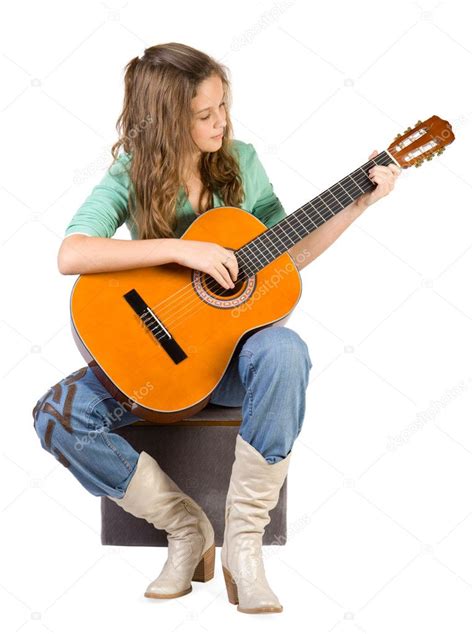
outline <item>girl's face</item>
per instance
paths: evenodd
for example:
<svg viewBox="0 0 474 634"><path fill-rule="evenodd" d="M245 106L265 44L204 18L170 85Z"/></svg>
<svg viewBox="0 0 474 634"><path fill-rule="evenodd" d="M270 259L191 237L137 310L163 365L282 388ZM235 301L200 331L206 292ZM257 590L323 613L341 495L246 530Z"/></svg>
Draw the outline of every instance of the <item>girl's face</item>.
<svg viewBox="0 0 474 634"><path fill-rule="evenodd" d="M223 99L224 95L222 81L217 75L213 75L200 83L197 90L197 94L191 101L192 116L191 135L199 150L207 152L214 152L221 148L222 138L226 124L226 113Z"/></svg>

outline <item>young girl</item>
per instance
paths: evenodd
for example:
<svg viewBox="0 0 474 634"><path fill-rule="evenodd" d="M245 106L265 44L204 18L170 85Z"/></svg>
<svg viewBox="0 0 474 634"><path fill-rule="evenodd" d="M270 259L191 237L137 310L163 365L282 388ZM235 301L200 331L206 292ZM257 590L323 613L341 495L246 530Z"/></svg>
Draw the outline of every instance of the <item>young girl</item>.
<svg viewBox="0 0 474 634"><path fill-rule="evenodd" d="M225 289L233 287L239 273L234 252L214 243L178 239L198 215L218 206L242 207L270 227L286 216L252 144L233 139L229 114L230 86L225 67L205 54L181 43L152 46L126 66L123 110L117 122L119 139L112 148L113 164L69 222L57 257L60 273L83 274L157 265L172 262L208 273ZM312 364L306 343L290 327L265 327L240 341L222 379L211 394L210 403L242 407L243 420L236 440L235 455L225 506L225 527L221 557L228 598L242 612L282 612L282 606L266 580L262 557L262 536L287 474L293 443L300 432L305 412L305 393ZM177 598L192 591L191 581L207 581L213 577L215 548L213 528L201 507L175 484L147 452L138 452L114 429L140 420L125 409L117 417L118 404L87 366L62 379L38 400L33 411L34 425L42 446L64 465L92 495L108 497L128 512L168 532L168 557L158 577L150 583L144 595L153 598ZM115 232L125 221L133 240L111 239ZM391 171L375 173L382 182Z"/></svg>

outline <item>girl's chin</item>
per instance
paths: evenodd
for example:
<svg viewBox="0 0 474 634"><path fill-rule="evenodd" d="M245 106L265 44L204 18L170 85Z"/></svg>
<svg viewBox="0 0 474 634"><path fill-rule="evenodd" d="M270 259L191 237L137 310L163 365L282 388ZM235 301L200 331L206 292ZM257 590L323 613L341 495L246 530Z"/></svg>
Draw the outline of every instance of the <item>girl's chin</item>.
<svg viewBox="0 0 474 634"><path fill-rule="evenodd" d="M208 142L206 143L206 147L201 149L201 151L212 152L217 151L221 147L223 139L223 135L222 137L216 138L210 138Z"/></svg>

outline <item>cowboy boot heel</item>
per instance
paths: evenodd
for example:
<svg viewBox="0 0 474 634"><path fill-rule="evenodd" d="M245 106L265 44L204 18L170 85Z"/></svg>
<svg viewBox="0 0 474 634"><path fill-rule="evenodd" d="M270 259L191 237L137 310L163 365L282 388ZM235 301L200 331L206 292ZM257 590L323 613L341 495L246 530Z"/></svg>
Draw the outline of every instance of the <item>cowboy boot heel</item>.
<svg viewBox="0 0 474 634"><path fill-rule="evenodd" d="M234 605L238 605L239 601L238 600L238 590L237 586L232 577L231 573L223 566L223 571L227 594L229 602Z"/></svg>
<svg viewBox="0 0 474 634"><path fill-rule="evenodd" d="M210 580L214 577L215 559L215 544L212 545L204 554L202 558L197 565L192 578L192 581L202 582L206 582Z"/></svg>

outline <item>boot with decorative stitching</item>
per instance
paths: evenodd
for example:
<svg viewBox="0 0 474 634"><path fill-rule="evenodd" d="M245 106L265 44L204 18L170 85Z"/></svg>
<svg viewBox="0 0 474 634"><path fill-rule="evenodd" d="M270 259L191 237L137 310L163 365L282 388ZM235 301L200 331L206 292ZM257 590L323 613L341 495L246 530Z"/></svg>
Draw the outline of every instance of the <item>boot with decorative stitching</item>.
<svg viewBox="0 0 474 634"><path fill-rule="evenodd" d="M203 510L194 500L185 494L161 468L153 457L142 450L135 471L122 498L107 497L132 515L144 519L159 529L163 529L167 532L168 546L168 557L158 577L150 583L145 592L145 597L166 599L180 597L192 591L191 581L207 582L214 577L215 540L213 527Z"/></svg>
<svg viewBox="0 0 474 634"><path fill-rule="evenodd" d="M265 528L270 520L269 512L276 506L281 488L287 475L291 452L284 459L272 464L268 463L264 457L238 434L236 439L235 456L226 500L225 515L225 526L221 556L224 577L229 602L237 606L238 611L248 613L281 612L283 608L276 596L269 586L265 574L262 556L262 540Z"/></svg>

